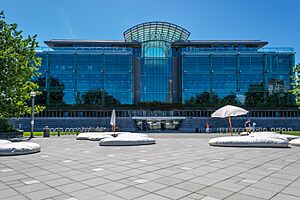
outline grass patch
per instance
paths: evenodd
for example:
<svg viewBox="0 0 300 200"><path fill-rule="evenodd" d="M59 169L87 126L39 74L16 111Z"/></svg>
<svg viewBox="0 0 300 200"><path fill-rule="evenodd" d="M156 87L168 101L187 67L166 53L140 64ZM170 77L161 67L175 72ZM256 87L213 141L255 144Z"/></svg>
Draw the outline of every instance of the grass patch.
<svg viewBox="0 0 300 200"><path fill-rule="evenodd" d="M300 136L300 131L283 131L282 134L287 134Z"/></svg>
<svg viewBox="0 0 300 200"><path fill-rule="evenodd" d="M60 135L76 135L76 132L72 133L74 132L61 132ZM43 136L43 132L34 132L34 136ZM25 137L29 137L31 132L24 132L23 135ZM57 132L50 132L50 135L53 136L57 136Z"/></svg>
<svg viewBox="0 0 300 200"><path fill-rule="evenodd" d="M282 134L287 134L300 136L300 131L283 131ZM60 134L61 136L66 135L76 135L76 132L61 132ZM43 136L43 132L34 132L34 136ZM25 137L29 137L30 136L30 132L24 132L23 136ZM53 136L57 136L57 132L50 132L50 135Z"/></svg>

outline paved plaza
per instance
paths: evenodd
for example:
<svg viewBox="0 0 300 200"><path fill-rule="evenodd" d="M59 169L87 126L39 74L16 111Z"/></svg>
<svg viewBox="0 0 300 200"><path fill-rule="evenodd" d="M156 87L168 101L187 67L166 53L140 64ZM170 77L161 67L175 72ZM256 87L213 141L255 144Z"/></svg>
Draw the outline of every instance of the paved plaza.
<svg viewBox="0 0 300 200"><path fill-rule="evenodd" d="M244 200L266 199L283 200L300 200L300 147L295 147L283 149L277 148L239 148L209 147L208 140L215 135L176 134L152 134L151 136L157 140L157 145L121 147L99 147L98 142L86 141L76 141L75 136L71 136L44 138L36 138L31 141L40 144L42 149L41 153L20 156L0 157L0 199L11 200L36 199L75 200L93 199L102 200L168 200L172 199L193 200L239 199Z"/></svg>

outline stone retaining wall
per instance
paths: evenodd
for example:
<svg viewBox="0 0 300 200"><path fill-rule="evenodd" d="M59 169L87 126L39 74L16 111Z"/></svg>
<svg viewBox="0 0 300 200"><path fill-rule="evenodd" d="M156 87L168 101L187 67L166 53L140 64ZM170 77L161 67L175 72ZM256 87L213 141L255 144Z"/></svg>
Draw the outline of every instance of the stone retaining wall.
<svg viewBox="0 0 300 200"><path fill-rule="evenodd" d="M111 128L110 121L110 117L98 118L95 117L91 118L82 118L62 117L60 118L35 118L35 131L43 131L44 126L48 126L50 128L63 128L64 131L67 128L85 128L94 127L92 128L101 127L106 127L109 131ZM212 132L216 132L219 131L219 128L229 128L228 119L212 118L205 117L201 118L193 117L188 117L183 121L179 130L181 132L205 132L205 125L207 121L212 128ZM256 121L256 127L269 128L267 129L276 128L290 128L294 130L300 130L300 117L296 118L250 118L252 122ZM136 131L136 126L134 122L135 121L128 117L117 117L117 125L121 131ZM21 129L25 131L30 131L30 118L21 118L12 120L11 122L18 129L21 123ZM244 123L249 118L241 117L233 117L232 120L233 127L238 128L244 128Z"/></svg>

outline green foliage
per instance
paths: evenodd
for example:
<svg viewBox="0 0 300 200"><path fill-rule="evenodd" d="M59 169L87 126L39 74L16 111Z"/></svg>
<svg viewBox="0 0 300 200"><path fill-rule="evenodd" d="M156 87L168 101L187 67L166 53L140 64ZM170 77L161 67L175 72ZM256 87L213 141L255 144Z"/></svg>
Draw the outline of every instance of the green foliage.
<svg viewBox="0 0 300 200"><path fill-rule="evenodd" d="M265 88L264 83L257 83L253 84L250 84L250 85L247 92L245 94L245 105L250 106L260 106L265 104L266 91Z"/></svg>
<svg viewBox="0 0 300 200"><path fill-rule="evenodd" d="M212 93L212 95L208 92L204 92L199 94L194 97L192 97L186 102L186 106L190 106L205 107L218 107L226 105L237 105L239 104L237 100L235 95L232 94L224 97L225 98L220 98L216 93Z"/></svg>
<svg viewBox="0 0 300 200"><path fill-rule="evenodd" d="M63 83L59 81L59 79L51 77L49 79L49 86L50 88L48 92L46 89L46 77L41 77L34 81L39 86L39 90L41 93L41 95L36 97L36 103L40 105L48 105L49 102L51 105L64 105L64 91L65 87ZM47 100L47 95L49 95L49 101L48 103Z"/></svg>
<svg viewBox="0 0 300 200"><path fill-rule="evenodd" d="M119 100L115 99L114 97L110 95L105 91L100 89L95 89L97 90L90 90L83 94L81 98L82 103L85 104L105 106L112 106L119 105L121 104Z"/></svg>
<svg viewBox="0 0 300 200"><path fill-rule="evenodd" d="M67 135L75 135L79 133L77 132L60 132L61 137L62 136ZM44 135L44 133L42 132L34 132L34 136L36 137L40 137ZM24 132L23 135L23 137L29 137L31 133L32 132ZM57 137L58 133L56 132L50 132L50 136L54 136Z"/></svg>
<svg viewBox="0 0 300 200"><path fill-rule="evenodd" d="M284 92L275 92L277 93L269 94L268 98L267 96L267 101L268 105L275 107L288 106L294 106L295 104L295 98L293 94Z"/></svg>
<svg viewBox="0 0 300 200"><path fill-rule="evenodd" d="M245 100L245 104L246 106L255 107L277 107L290 106L294 106L295 104L295 99L294 95L291 94L284 91L269 92L266 88L265 89L264 83L256 83L254 84L250 84L248 91L245 94L246 99Z"/></svg>
<svg viewBox="0 0 300 200"><path fill-rule="evenodd" d="M228 95L221 99L220 104L225 106L226 105L238 105L238 102L235 95Z"/></svg>
<svg viewBox="0 0 300 200"><path fill-rule="evenodd" d="M295 135L300 136L300 131L286 131L281 133L284 134Z"/></svg>
<svg viewBox="0 0 300 200"><path fill-rule="evenodd" d="M297 104L298 105L300 106L300 64L298 64L293 68L294 76L291 77L294 82L292 84L293 88L290 92L295 95Z"/></svg>
<svg viewBox="0 0 300 200"><path fill-rule="evenodd" d="M250 85L248 90L245 94L245 100L244 105L250 107L274 107L291 106L295 106L294 96L293 94L282 91L270 93L266 90L263 83L256 83ZM214 92L212 95L208 92L204 92L199 94L198 93L195 97L191 97L186 103L186 107L218 107L226 105L236 105L238 106L242 104L237 100L236 96L232 94L221 98L217 96Z"/></svg>
<svg viewBox="0 0 300 200"><path fill-rule="evenodd" d="M172 103L156 102L139 102L136 106L134 105L132 106L136 108L140 108L142 109L144 108L156 110L175 109L179 109L183 107L182 104L178 103Z"/></svg>
<svg viewBox="0 0 300 200"><path fill-rule="evenodd" d="M0 119L0 130L6 132L14 130L13 129L13 125L12 125L8 123L8 119L2 119L4 118Z"/></svg>
<svg viewBox="0 0 300 200"><path fill-rule="evenodd" d="M3 11L0 14L0 119L4 118L8 119L12 117L18 117L31 112L30 106L27 105L28 101L30 98L30 91L37 91L38 85L31 81L34 76L38 76L37 68L41 63L40 59L35 56L35 48L39 45L36 41L36 36L29 36L24 39L22 35L22 31L17 30L17 24L10 24L6 23ZM38 112L44 108L36 105L36 111Z"/></svg>
<svg viewBox="0 0 300 200"><path fill-rule="evenodd" d="M214 107L220 104L220 99L217 94L214 93L214 91L211 95L210 93L206 91L196 95L195 97L191 97L187 102L186 100L186 105L189 106L205 106Z"/></svg>

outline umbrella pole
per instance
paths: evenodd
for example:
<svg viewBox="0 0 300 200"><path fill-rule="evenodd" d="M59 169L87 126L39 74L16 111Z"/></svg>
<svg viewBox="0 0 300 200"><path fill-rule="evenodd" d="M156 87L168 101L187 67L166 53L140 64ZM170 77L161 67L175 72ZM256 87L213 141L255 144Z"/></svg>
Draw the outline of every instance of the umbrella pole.
<svg viewBox="0 0 300 200"><path fill-rule="evenodd" d="M231 137L233 135L232 130L232 124L230 116L228 116L228 120L230 125L230 129Z"/></svg>

